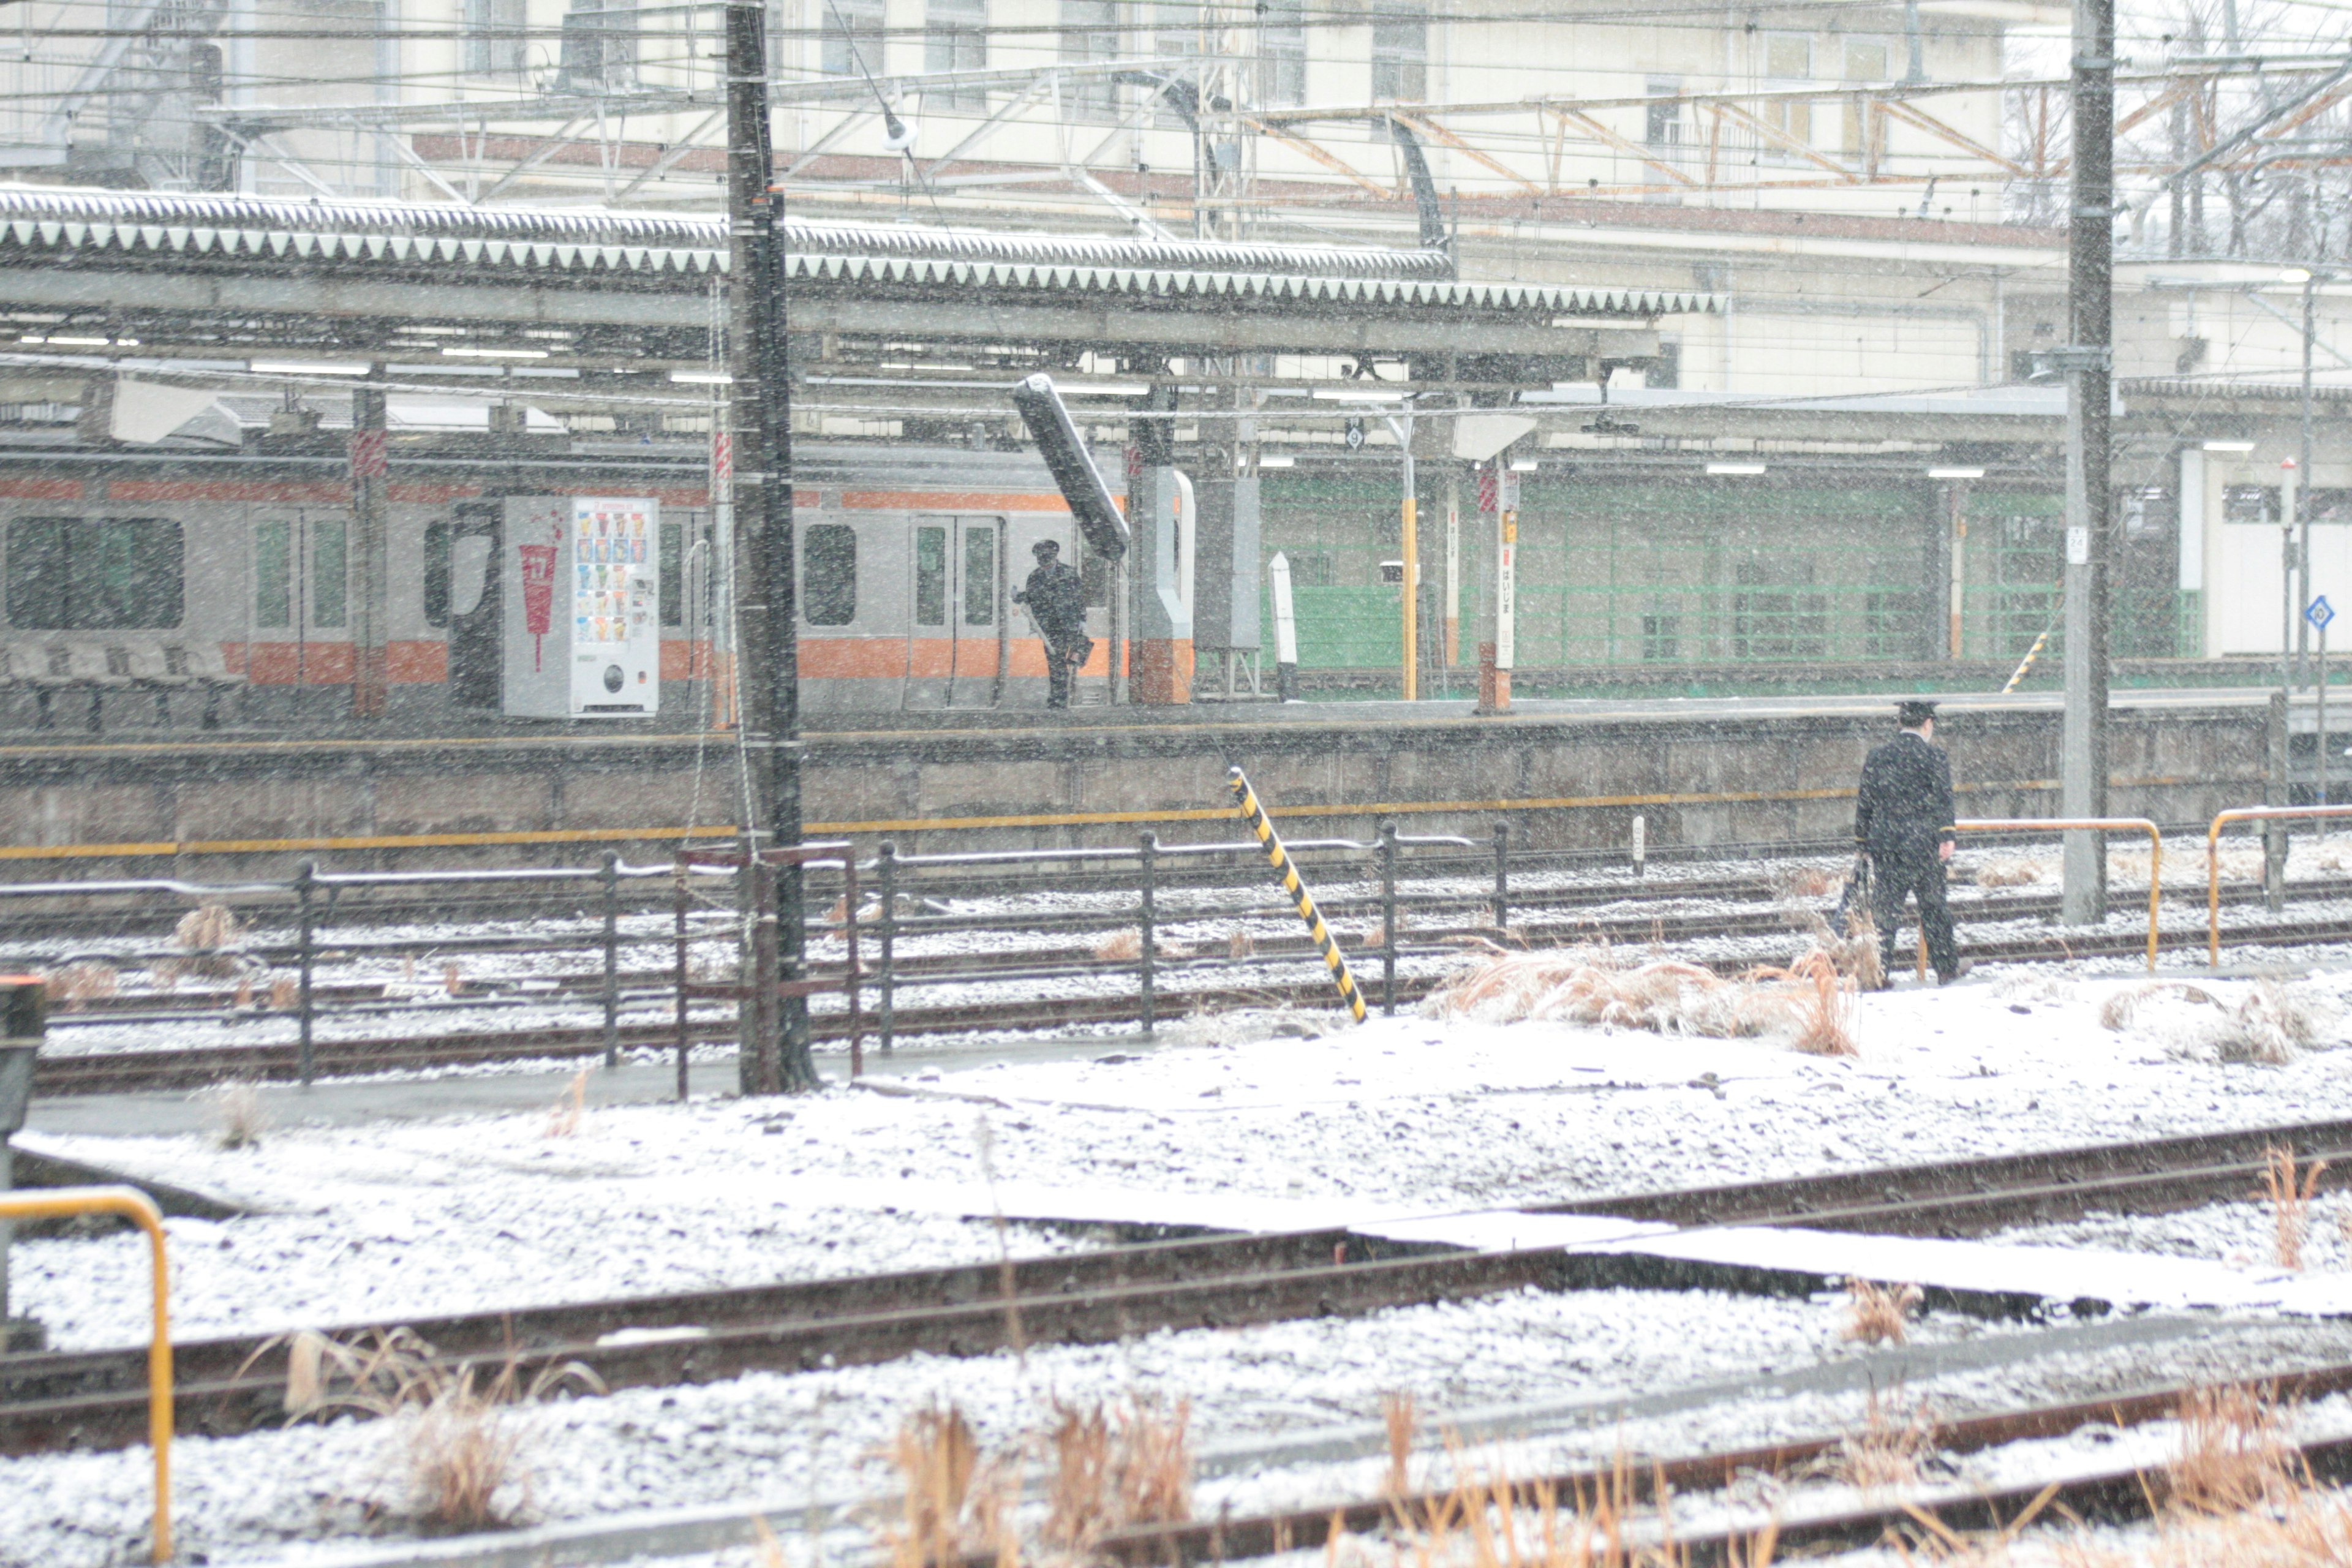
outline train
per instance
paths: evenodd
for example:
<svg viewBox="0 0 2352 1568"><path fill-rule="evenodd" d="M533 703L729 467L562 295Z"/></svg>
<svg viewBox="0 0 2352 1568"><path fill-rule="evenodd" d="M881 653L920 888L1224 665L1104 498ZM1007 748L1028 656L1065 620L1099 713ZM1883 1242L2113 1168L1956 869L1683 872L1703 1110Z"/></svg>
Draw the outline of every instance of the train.
<svg viewBox="0 0 2352 1568"><path fill-rule="evenodd" d="M86 731L329 721L348 713L355 675L355 508L341 437L318 431L306 450L105 452L0 448L0 726ZM561 443L532 458L481 441L470 455L393 454L387 481L384 669L387 708L428 728L509 717L636 718L670 730L728 718L727 638L712 635L718 541L705 463L622 443ZM1014 596L1044 539L1086 566L1094 653L1079 675L1080 701L1105 700L1113 660L1109 575L1085 557L1076 522L1042 460L1032 453L961 447L798 443L794 458L802 701L809 711L1043 707L1047 688L1045 644ZM581 666L580 699L532 695L531 671L546 669L552 637ZM577 512L577 549L561 565L541 535L563 533L562 509ZM623 673L621 653L634 647L643 658L635 678ZM1125 473L1115 454L1097 458L1107 478Z"/></svg>

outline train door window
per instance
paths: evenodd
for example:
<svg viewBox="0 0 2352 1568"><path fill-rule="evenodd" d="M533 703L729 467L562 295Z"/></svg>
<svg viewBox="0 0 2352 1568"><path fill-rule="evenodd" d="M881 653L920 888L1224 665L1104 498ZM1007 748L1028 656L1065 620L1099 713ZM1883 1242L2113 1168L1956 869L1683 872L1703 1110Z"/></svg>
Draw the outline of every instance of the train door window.
<svg viewBox="0 0 2352 1568"><path fill-rule="evenodd" d="M450 604L451 546L452 525L444 521L428 523L425 531L423 576L423 616L428 627L444 628L448 625Z"/></svg>
<svg viewBox="0 0 2352 1568"><path fill-rule="evenodd" d="M292 522L283 519L260 521L255 524L253 538L255 598L254 610L255 625L261 628L285 628L292 626Z"/></svg>
<svg viewBox="0 0 2352 1568"><path fill-rule="evenodd" d="M683 580L684 525L676 521L663 521L659 526L658 549L658 571L659 620L663 626L683 626L685 599Z"/></svg>
<svg viewBox="0 0 2352 1568"><path fill-rule="evenodd" d="M948 534L947 527L923 524L915 529L915 624L926 626L944 626L947 620Z"/></svg>
<svg viewBox="0 0 2352 1568"><path fill-rule="evenodd" d="M997 526L993 519L982 523L966 523L963 530L962 620L966 626L990 626L995 624L995 606L998 592L996 555Z"/></svg>
<svg viewBox="0 0 2352 1568"><path fill-rule="evenodd" d="M311 625L322 628L341 628L346 625L348 598L348 526L342 521L319 520L310 522Z"/></svg>
<svg viewBox="0 0 2352 1568"><path fill-rule="evenodd" d="M857 542L855 529L845 524L815 524L804 530L803 548L803 591L805 618L811 626L839 626L850 625L856 615Z"/></svg>
<svg viewBox="0 0 2352 1568"><path fill-rule="evenodd" d="M13 521L8 529L6 601L11 624L27 629L102 630L176 628L182 622L184 589L184 546L180 524L163 519L28 518Z"/></svg>

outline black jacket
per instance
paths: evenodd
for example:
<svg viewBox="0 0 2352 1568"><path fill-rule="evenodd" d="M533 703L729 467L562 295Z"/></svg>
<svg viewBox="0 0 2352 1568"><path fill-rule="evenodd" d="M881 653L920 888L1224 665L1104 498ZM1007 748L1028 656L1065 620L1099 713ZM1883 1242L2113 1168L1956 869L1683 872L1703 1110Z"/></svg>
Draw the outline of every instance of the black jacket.
<svg viewBox="0 0 2352 1568"><path fill-rule="evenodd" d="M1086 619L1081 574L1066 563L1055 562L1038 565L1028 576L1024 591L1014 595L1014 602L1026 605L1043 635L1052 638L1072 638L1082 635Z"/></svg>
<svg viewBox="0 0 2352 1568"><path fill-rule="evenodd" d="M1956 818L1948 758L1943 749L1914 733L1906 732L1870 752L1862 772L1854 837L1874 856L1916 852L1951 834Z"/></svg>

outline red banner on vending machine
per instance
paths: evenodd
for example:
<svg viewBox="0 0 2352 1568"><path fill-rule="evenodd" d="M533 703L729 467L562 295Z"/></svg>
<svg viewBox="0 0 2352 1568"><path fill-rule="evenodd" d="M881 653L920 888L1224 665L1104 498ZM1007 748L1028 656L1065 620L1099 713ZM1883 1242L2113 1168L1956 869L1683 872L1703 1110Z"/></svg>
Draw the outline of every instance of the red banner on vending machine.
<svg viewBox="0 0 2352 1568"><path fill-rule="evenodd" d="M526 544L520 547L526 630L534 637L534 671L541 668L544 637L551 629L552 592L560 547L554 544L536 545Z"/></svg>

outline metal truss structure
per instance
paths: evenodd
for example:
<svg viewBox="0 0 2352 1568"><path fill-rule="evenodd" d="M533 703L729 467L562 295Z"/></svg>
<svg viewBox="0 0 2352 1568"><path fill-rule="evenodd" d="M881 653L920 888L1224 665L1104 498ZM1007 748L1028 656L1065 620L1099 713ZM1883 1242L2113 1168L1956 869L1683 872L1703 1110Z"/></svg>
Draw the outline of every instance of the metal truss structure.
<svg viewBox="0 0 2352 1568"><path fill-rule="evenodd" d="M2042 220L2069 171L2063 80L1920 80L1615 96L1559 94L1458 103L1260 104L1251 8L1205 5L1196 36L1150 36L1155 53L1015 68L815 77L777 83L779 178L801 205L856 213L900 206L935 222L1054 209L1059 221L1159 237L1244 237L1265 229L1407 216L1413 195L1403 149L1415 143L1444 163L1443 183L1473 212L1574 197L1840 207L1885 186L1919 192L1919 214L1930 216L1937 186L2000 190L2011 214ZM415 82L344 104L239 88L223 66L241 47L226 0L131 0L68 73L28 36L17 59L0 57L0 79L41 90L1 93L0 165L89 178L92 160L110 165L107 180L163 189L282 191L329 198L403 194L475 205L515 202L709 207L719 197L724 120L709 29L691 5L656 13L640 46L660 58L603 77L571 65L505 87L420 94ZM2352 166L2352 56L2189 57L2119 78L2117 169L2137 222L2170 195L2176 237L2210 180L2232 193L2248 178ZM930 130L913 151L877 151L877 125L903 117Z"/></svg>

